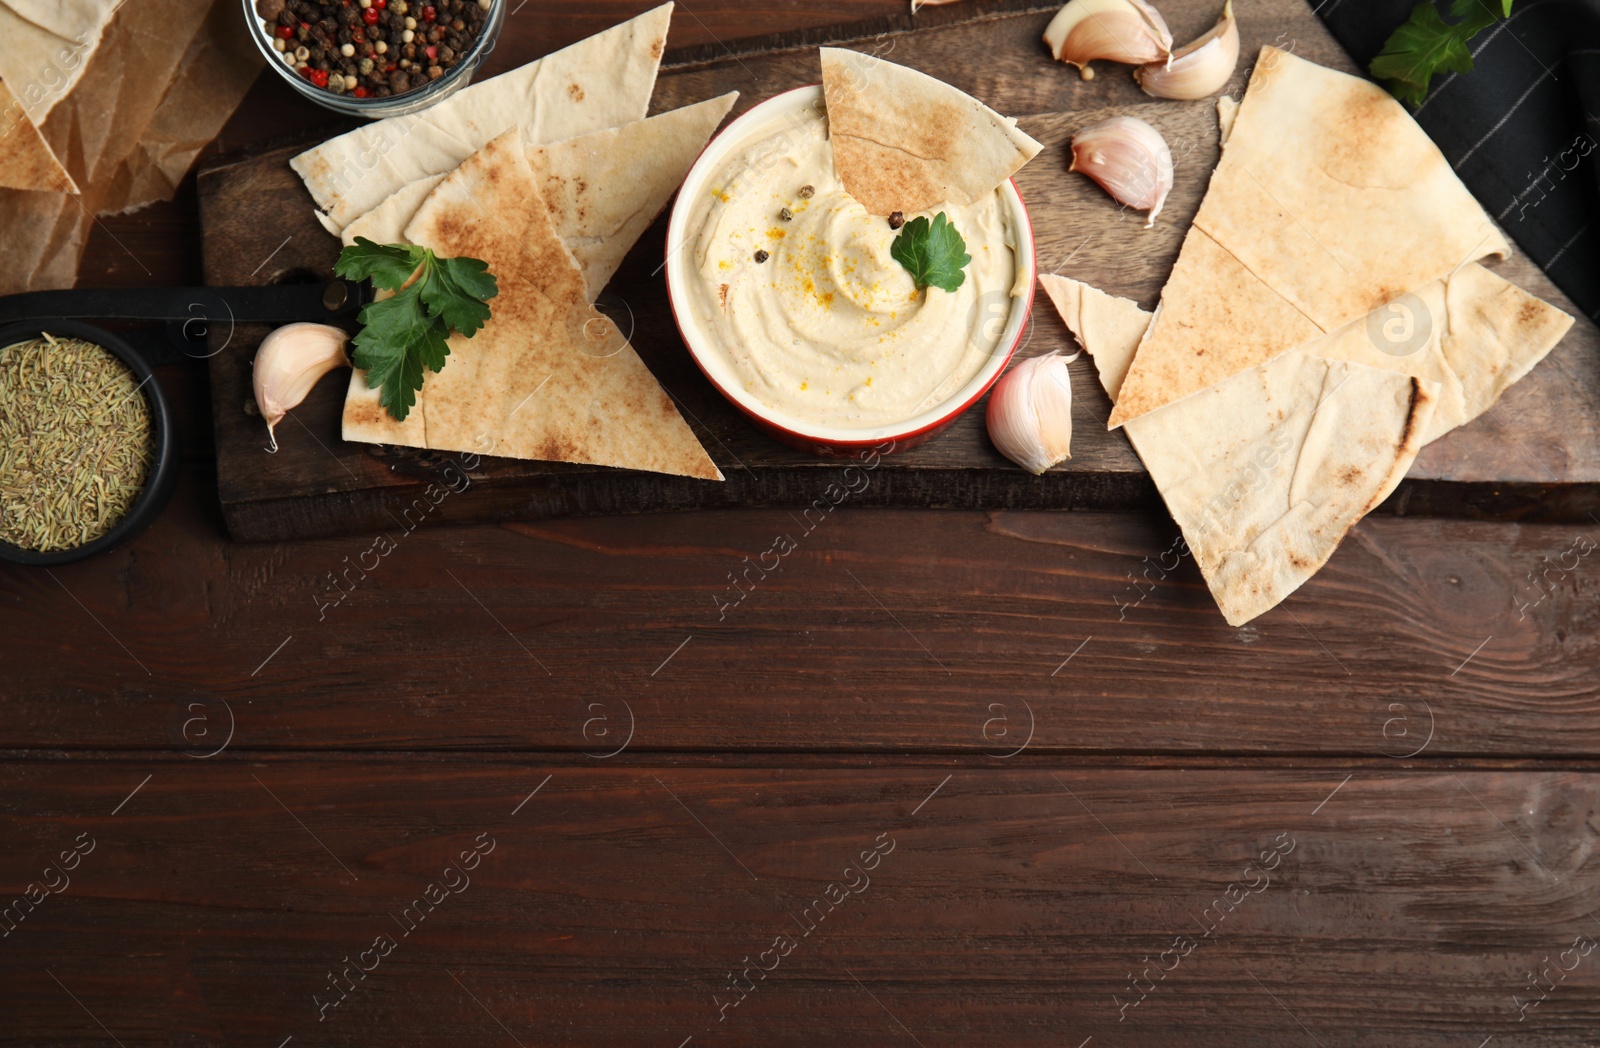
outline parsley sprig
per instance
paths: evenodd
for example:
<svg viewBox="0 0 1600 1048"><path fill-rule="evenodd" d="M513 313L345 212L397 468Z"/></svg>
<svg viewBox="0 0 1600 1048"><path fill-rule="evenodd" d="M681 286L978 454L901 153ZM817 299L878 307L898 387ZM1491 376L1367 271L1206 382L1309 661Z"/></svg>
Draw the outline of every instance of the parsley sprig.
<svg viewBox="0 0 1600 1048"><path fill-rule="evenodd" d="M891 256L910 272L919 291L935 285L948 292L955 292L965 280L964 268L973 260L966 252L964 240L942 211L930 224L926 217L917 217L907 222L891 246Z"/></svg>
<svg viewBox="0 0 1600 1048"><path fill-rule="evenodd" d="M1423 0L1412 11L1409 19L1390 36L1383 50L1371 63L1370 70L1374 77L1388 81L1391 92L1403 102L1418 106L1425 100L1432 75L1444 70L1468 74L1474 65L1468 42L1483 30L1510 15L1513 0L1452 0L1451 16L1461 20L1453 24L1444 22L1432 0Z"/></svg>
<svg viewBox="0 0 1600 1048"><path fill-rule="evenodd" d="M357 320L364 326L354 340L353 364L367 372L367 386L381 389L380 402L397 422L405 420L423 383L424 367L436 373L444 367L449 350L447 341L452 330L470 338L492 317L486 301L498 295L497 281L483 261L470 258L440 258L426 248L410 245L380 245L359 236L354 245L344 248L334 268L337 275L352 280L370 279L376 288L397 292L391 297L365 305Z"/></svg>

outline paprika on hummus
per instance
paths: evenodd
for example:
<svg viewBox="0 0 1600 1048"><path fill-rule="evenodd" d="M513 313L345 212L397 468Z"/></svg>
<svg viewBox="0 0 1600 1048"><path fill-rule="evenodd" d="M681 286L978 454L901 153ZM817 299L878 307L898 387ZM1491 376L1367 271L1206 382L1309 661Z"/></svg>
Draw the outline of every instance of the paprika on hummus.
<svg viewBox="0 0 1600 1048"><path fill-rule="evenodd" d="M916 289L911 273L890 255L898 230L885 218L874 216L847 193L837 175L821 104L791 118L786 126L741 150L710 183L710 191L693 212L691 303L748 393L774 411L828 427L865 428L905 421L947 400L974 377L995 350L1021 288L1010 212L997 188L969 205L940 204L925 214L944 212L964 239L972 260L958 290Z"/></svg>

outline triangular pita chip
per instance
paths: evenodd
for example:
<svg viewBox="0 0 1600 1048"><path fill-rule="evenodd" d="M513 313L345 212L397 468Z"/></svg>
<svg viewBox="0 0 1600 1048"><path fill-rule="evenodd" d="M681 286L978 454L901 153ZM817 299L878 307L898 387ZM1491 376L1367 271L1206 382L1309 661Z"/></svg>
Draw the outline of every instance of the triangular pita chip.
<svg viewBox="0 0 1600 1048"><path fill-rule="evenodd" d="M527 155L559 235L583 270L590 302L598 298L632 246L665 208L713 134L737 100L735 92L641 121L530 150Z"/></svg>
<svg viewBox="0 0 1600 1048"><path fill-rule="evenodd" d="M1439 402L1423 440L1425 445L1486 412L1502 393L1545 357L1571 326L1574 319L1476 263L1469 263L1443 280L1434 281L1328 335L1320 336L1295 351L1384 369L1439 383Z"/></svg>
<svg viewBox="0 0 1600 1048"><path fill-rule="evenodd" d="M667 205L710 138L738 97L736 92L652 117L544 146L531 146L526 150L557 232L584 272L589 302L596 300L636 241ZM443 176L435 176L408 184L375 209L349 225L341 236L348 246L360 235L381 244L400 242L411 219Z"/></svg>
<svg viewBox="0 0 1600 1048"><path fill-rule="evenodd" d="M1112 427L1201 390L1353 320L1480 257L1509 254L1510 247L1439 151L1403 107L1378 86L1266 46L1226 137L1226 146L1111 420Z"/></svg>
<svg viewBox="0 0 1600 1048"><path fill-rule="evenodd" d="M528 142L541 145L644 118L664 47L673 4L667 3L613 28L492 79L468 87L421 113L381 120L331 140L295 157L290 163L325 212L330 231L337 232L411 182L450 171L491 140L519 124Z"/></svg>
<svg viewBox="0 0 1600 1048"><path fill-rule="evenodd" d="M77 194L79 189L29 118L21 105L4 82L0 80L0 187L25 190L60 191Z"/></svg>
<svg viewBox="0 0 1600 1048"><path fill-rule="evenodd" d="M1379 368L1326 359L1298 350L1234 375L1188 399L1129 421L1125 430L1179 526L1226 621L1240 626L1280 603L1325 564L1350 528L1394 490L1419 451L1436 402L1437 384ZM1134 358L1140 325L1151 318L1137 304L1058 276L1040 278L1068 325L1102 371L1102 382L1116 400L1117 374Z"/></svg>
<svg viewBox="0 0 1600 1048"><path fill-rule="evenodd" d="M1225 148L1238 112L1239 102L1228 96L1220 96L1215 104L1218 116L1220 143Z"/></svg>
<svg viewBox="0 0 1600 1048"><path fill-rule="evenodd" d="M852 197L874 215L928 211L940 203L966 205L993 191L1039 152L1043 146L1016 128L1015 120L1003 117L974 98L926 74L852 50L823 47L821 53L824 92L836 172Z"/></svg>
<svg viewBox="0 0 1600 1048"><path fill-rule="evenodd" d="M360 216L339 231L332 229L346 246L354 245L358 238L365 238L379 244L397 244L403 241L404 231L426 198L445 178L447 174L435 174L409 182L397 190L376 207Z"/></svg>
<svg viewBox="0 0 1600 1048"><path fill-rule="evenodd" d="M666 394L612 322L587 304L582 273L558 237L516 128L476 152L434 190L406 231L407 239L447 257L469 256L486 261L500 283L491 319L472 340L453 335L445 369L427 375L414 414L422 419L426 447L543 460L590 463L719 480L723 479ZM374 416L367 401L352 397L346 402L345 434L381 432L388 416ZM384 435L383 442L406 442Z"/></svg>

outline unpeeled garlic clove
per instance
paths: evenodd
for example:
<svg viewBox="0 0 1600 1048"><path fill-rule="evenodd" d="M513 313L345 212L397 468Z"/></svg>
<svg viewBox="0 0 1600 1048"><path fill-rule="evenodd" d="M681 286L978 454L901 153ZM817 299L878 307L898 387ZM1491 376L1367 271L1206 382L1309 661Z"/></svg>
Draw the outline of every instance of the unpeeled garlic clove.
<svg viewBox="0 0 1600 1048"><path fill-rule="evenodd" d="M1194 100L1206 97L1221 89L1233 74L1238 62L1240 43L1238 28L1232 13L1232 0L1227 0L1221 18L1208 32L1174 53L1166 62L1153 61L1135 70L1134 77L1147 94L1165 99Z"/></svg>
<svg viewBox="0 0 1600 1048"><path fill-rule="evenodd" d="M1072 139L1073 160L1069 170L1082 173L1094 180L1126 207L1150 212L1145 228L1151 228L1174 183L1174 171L1170 148L1157 130L1146 122L1130 116L1116 116L1081 130Z"/></svg>
<svg viewBox="0 0 1600 1048"><path fill-rule="evenodd" d="M1072 0L1059 11L1046 28L1043 38L1055 59L1077 66L1083 79L1090 80L1094 74L1088 63L1101 59L1137 65L1167 60L1173 45L1172 36L1159 12L1144 0Z"/></svg>
<svg viewBox="0 0 1600 1048"><path fill-rule="evenodd" d="M263 341L254 360L252 382L254 397L262 418L267 422L272 452L277 451L274 429L290 410L299 404L322 377L335 368L350 366L344 350L349 336L340 328L314 323L295 323L274 330Z"/></svg>
<svg viewBox="0 0 1600 1048"><path fill-rule="evenodd" d="M1064 357L1057 353L1051 353L1019 363L996 384L989 400L986 418L988 432L996 448L1009 459L1035 475L1041 475L1053 466L1070 457L1071 423L1071 387L1068 363L1079 356Z"/></svg>

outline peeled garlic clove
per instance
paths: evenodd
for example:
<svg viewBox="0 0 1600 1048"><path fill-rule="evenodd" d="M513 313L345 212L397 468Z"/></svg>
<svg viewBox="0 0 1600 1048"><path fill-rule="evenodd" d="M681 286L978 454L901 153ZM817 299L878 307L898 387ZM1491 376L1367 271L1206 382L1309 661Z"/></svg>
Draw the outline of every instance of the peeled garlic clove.
<svg viewBox="0 0 1600 1048"><path fill-rule="evenodd" d="M1227 0L1221 18L1208 32L1171 55L1170 60L1163 62L1152 61L1135 70L1134 77L1147 94L1165 99L1194 100L1206 97L1221 89L1233 74L1238 62L1240 43L1238 28L1232 13L1231 0Z"/></svg>
<svg viewBox="0 0 1600 1048"><path fill-rule="evenodd" d="M986 418L989 435L995 446L1003 455L1035 475L1041 475L1053 466L1070 457L1071 423L1071 387L1068 363L1079 356L1065 357L1056 352L1019 363L995 385L989 401Z"/></svg>
<svg viewBox="0 0 1600 1048"><path fill-rule="evenodd" d="M1135 65L1166 60L1173 47L1172 36L1159 12L1143 0L1072 0L1060 10L1047 27L1043 37L1055 59L1077 66L1084 81L1094 78L1089 62L1103 59Z"/></svg>
<svg viewBox="0 0 1600 1048"><path fill-rule="evenodd" d="M1171 151L1161 134L1146 122L1130 116L1116 116L1081 130L1072 139L1073 161L1068 170L1083 173L1095 181L1119 202L1130 208L1150 211L1146 229L1151 227L1174 183L1174 173Z"/></svg>
<svg viewBox="0 0 1600 1048"><path fill-rule="evenodd" d="M277 450L274 429L292 407L297 406L324 375L335 368L350 366L344 350L349 336L340 328L314 323L295 323L276 329L263 340L254 361L252 383L255 400L261 415L267 422L272 452Z"/></svg>

